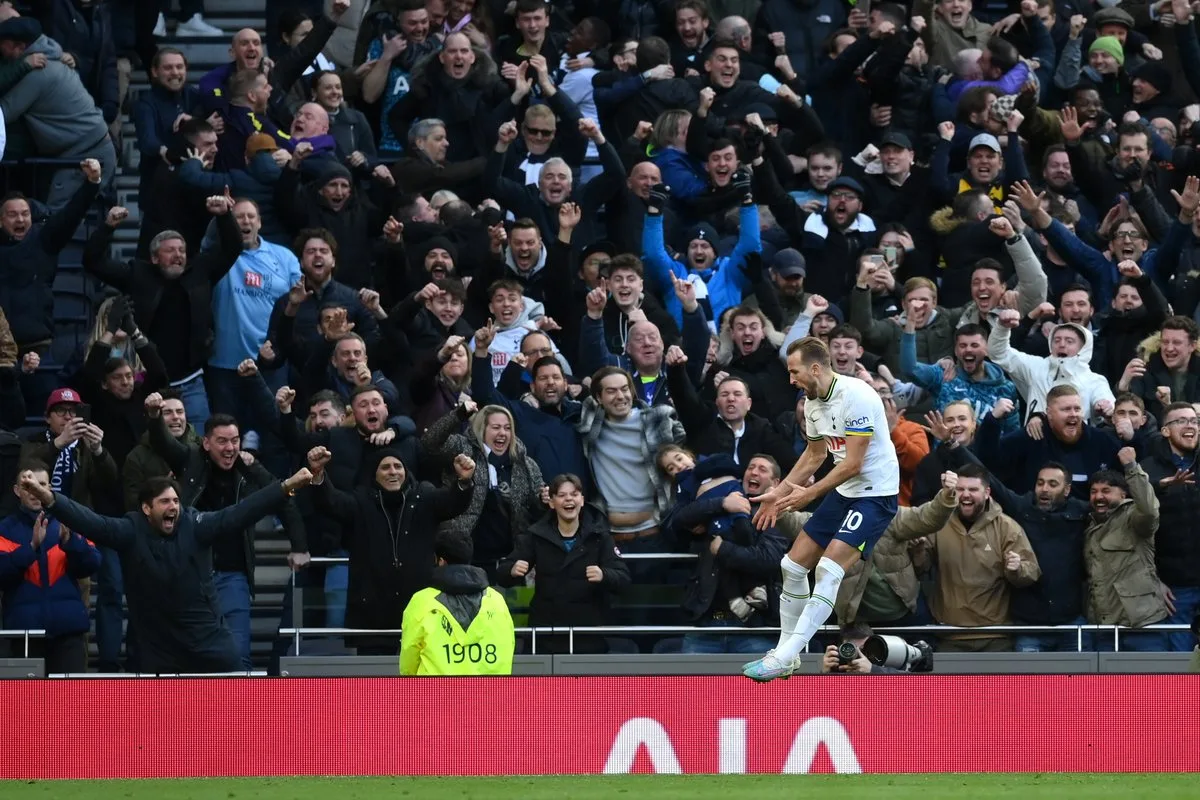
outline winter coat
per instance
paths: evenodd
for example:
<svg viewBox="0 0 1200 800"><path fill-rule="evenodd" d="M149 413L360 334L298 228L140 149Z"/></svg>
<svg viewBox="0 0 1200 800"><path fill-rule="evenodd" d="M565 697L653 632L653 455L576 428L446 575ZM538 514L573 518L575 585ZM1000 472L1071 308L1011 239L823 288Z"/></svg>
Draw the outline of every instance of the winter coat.
<svg viewBox="0 0 1200 800"><path fill-rule="evenodd" d="M262 517L276 513L287 498L279 482L273 482L236 505L216 512L199 512L183 505L172 535L164 535L151 528L145 516L136 511L119 518L102 517L57 493L49 514L98 545L119 551L131 623L138 632L139 667L146 673L242 672L242 660L232 634L222 621L217 594L212 581L211 548L217 537L230 530L241 530Z"/></svg>
<svg viewBox="0 0 1200 800"><path fill-rule="evenodd" d="M1137 357L1142 358L1146 365L1146 374L1134 379L1130 384L1130 391L1143 399L1146 411L1161 420L1163 416L1163 406L1157 397L1157 387L1162 386L1172 387L1174 383L1172 373L1166 366L1159 351L1161 347L1161 333L1156 333L1141 342L1138 348ZM1183 396L1172 396L1172 402L1200 402L1200 341L1193 346L1193 353L1187 364Z"/></svg>
<svg viewBox="0 0 1200 800"><path fill-rule="evenodd" d="M707 620L712 611L727 611L725 591L734 586L743 595L757 586L767 586L768 608L755 611L743 624L749 627L778 625L778 596L782 586L778 566L789 546L789 538L779 525L757 530L749 517L743 514L728 515L723 508L724 495L714 493L673 509L668 525L682 541L682 549L697 554L697 566L685 589L683 609L691 622ZM721 535L722 542L715 555L711 552L711 535ZM708 534L693 536L692 528L707 524Z"/></svg>
<svg viewBox="0 0 1200 800"><path fill-rule="evenodd" d="M634 405L639 410L643 433L642 440L642 462L646 477L654 489L656 515L660 521L672 505L673 487L665 480L657 466L656 459L659 449L666 444L682 444L685 438L685 432L672 407L663 405L647 407L635 398ZM583 401L579 423L575 427L582 439L584 455L590 462L605 419L605 412L593 397L589 396ZM604 498L598 495L589 502L601 509L605 508Z"/></svg>
<svg viewBox="0 0 1200 800"><path fill-rule="evenodd" d="M243 248L239 231L230 213L218 218L218 229L221 234L221 246L219 250L190 259L186 269L176 280L186 293L190 312L190 320L171 320L159 318L158 309L170 281L155 264L137 258L126 264L111 259L109 253L113 240L114 228L101 224L88 240L83 253L84 269L107 284L132 297L138 328L161 347L165 340L171 336L188 339L186 350L190 363L182 364L167 362L166 367L171 381L186 378L204 366L208 359L213 338L212 291L215 284L225 276L240 256Z"/></svg>
<svg viewBox="0 0 1200 800"><path fill-rule="evenodd" d="M502 121L496 118L493 112L511 92L508 84L499 77L496 65L486 52L475 49L476 59L463 83L458 85L449 77L436 57L427 58L415 66L411 74L409 91L393 106L386 121L400 142L407 142L407 135L413 122L423 118L436 118L445 122L449 148L445 159L452 164L487 155L494 148L497 131Z"/></svg>
<svg viewBox="0 0 1200 800"><path fill-rule="evenodd" d="M405 494L402 507L395 508L384 505L384 493L376 486L360 485L349 491L336 488L328 478L313 488L314 506L320 514L344 520L343 547L349 552L349 580L347 592L346 627L369 629L395 629L401 626L404 610L414 593L427 586L435 566L434 540L437 527L462 512L471 498L470 488L454 479L448 487L438 487L426 482L416 482L407 466L405 481L400 491ZM487 474L486 466L481 466L475 473Z"/></svg>
<svg viewBox="0 0 1200 800"><path fill-rule="evenodd" d="M713 266L701 271L693 271L682 261L672 259L666 251L663 236L663 215L647 215L643 228L642 250L649 288L667 300L665 306L681 327L683 323L682 305L673 292L672 276L695 282L696 277L703 282L707 299L711 309L711 319L718 321L725 310L741 304L743 296L748 291L749 281L742 268L748 254L761 252L762 248L757 205L745 204L739 208L739 236L737 245L728 256L718 256Z"/></svg>
<svg viewBox="0 0 1200 800"><path fill-rule="evenodd" d="M916 356L916 334L902 333L900 345L900 372L896 375L903 380L910 380L933 396L935 408L941 410L953 402L965 400L970 402L977 420L990 413L997 400L1008 399L1018 406L1020 398L1014 385L1001 368L985 360L983 378L976 380L956 367L954 376L950 381L945 381L943 369L936 364L918 362ZM1010 414L1001 421L1003 433L1013 433L1019 426L1018 415Z"/></svg>
<svg viewBox="0 0 1200 800"><path fill-rule="evenodd" d="M941 624L970 627L1008 624L1010 620L1010 601L1012 588L1033 584L1041 575L1039 564L1020 525L1002 512L998 503L988 501L969 529L957 514L952 514L944 527L929 537L935 549L938 568L937 588L930 600L930 610ZM1004 568L1005 555L1013 551L1022 557L1021 569L1015 575ZM893 530L895 538L906 541L925 535L917 529Z"/></svg>
<svg viewBox="0 0 1200 800"><path fill-rule="evenodd" d="M75 456L78 460L77 469L72 479L70 498L82 504L92 508L94 496L119 491L119 470L112 454L105 447L97 457L84 442L80 441L75 444ZM36 432L21 445L20 462L38 461L46 465L52 472L59 453L48 430Z"/></svg>
<svg viewBox="0 0 1200 800"><path fill-rule="evenodd" d="M916 469L924 458L930 453L929 435L926 429L917 422L901 417L889 434L895 448L900 468L900 488L897 502L902 506L912 506L912 492Z"/></svg>
<svg viewBox="0 0 1200 800"><path fill-rule="evenodd" d="M179 498L181 505L193 507L204 494L213 472L218 469L201 445L189 445L169 435L164 420L160 417L150 420L148 433L151 446L167 463L180 486ZM232 471L235 475L235 505L258 490L277 483L278 479L257 461L248 465L239 457L234 460ZM290 543L290 553L308 553L304 523L294 501L290 497L282 503L278 514ZM240 532L247 577L253 594L255 573L255 526L260 521L257 517L243 527ZM227 529L221 535L232 536L235 531Z"/></svg>
<svg viewBox="0 0 1200 800"><path fill-rule="evenodd" d="M1086 531L1085 556L1088 579L1087 619L1090 623L1139 627L1163 621L1168 615L1164 591L1155 567L1155 532L1159 525L1159 503L1143 469L1135 463L1124 467L1124 473L1129 486L1129 496L1110 510L1105 520L1091 519Z"/></svg>
<svg viewBox="0 0 1200 800"><path fill-rule="evenodd" d="M1200 486L1185 483L1168 486L1160 484L1165 479L1174 476L1180 468L1196 473L1197 469L1197 455L1195 451L1190 455L1190 462L1181 467L1168 441L1161 437L1155 439L1149 447L1150 454L1140 462L1150 484L1154 489L1159 503L1159 524L1155 539L1155 557L1157 573L1161 580L1170 587L1200 587L1200 539L1196 522L1200 517Z"/></svg>
<svg viewBox="0 0 1200 800"><path fill-rule="evenodd" d="M156 477L164 477L171 473L171 468L167 463L151 446L148 431L140 437L139 442L129 453L124 462L121 472L123 487L124 509L128 511L141 511L137 496L146 480ZM183 443L191 447L199 447L201 439L192 426L188 425L181 439Z"/></svg>
<svg viewBox="0 0 1200 800"><path fill-rule="evenodd" d="M687 433L687 445L698 455L728 454L734 457L738 464L745 465L756 454L766 454L774 458L786 476L796 458L789 442L780 439L767 419L752 412L744 419L742 435L736 438L730 426L721 418L712 402L701 400L687 374L685 365L678 365L667 369L668 383L677 413Z"/></svg>
<svg viewBox="0 0 1200 800"><path fill-rule="evenodd" d="M559 532L557 518L553 512L545 515L517 537L513 552L501 562L498 571L500 584L506 586L524 585L526 579L512 577L511 570L516 561L526 561L535 574L533 599L530 604L528 624L534 627L573 626L580 627L607 625L610 601L630 584L630 573L611 535L606 518L593 508L584 506L574 544L568 551ZM604 578L598 583L588 582L585 569L590 566L599 566ZM594 637L576 638L576 647Z"/></svg>
<svg viewBox="0 0 1200 800"><path fill-rule="evenodd" d="M1019 495L994 478L990 483L992 498L1023 529L1042 571L1040 578L1032 585L1013 588L1009 607L1013 618L1022 623L1040 625L1058 625L1072 623L1082 615L1085 582L1083 545L1089 510L1087 502L1077 497L1068 497L1066 502L1050 511L1041 510L1032 491ZM980 463L972 456L973 463Z"/></svg>
<svg viewBox="0 0 1200 800"><path fill-rule="evenodd" d="M1072 445L1059 440L1047 424L1040 440L1030 438L1024 428L1002 437L999 426L993 415L989 414L980 420L973 447L974 454L1014 492L1025 493L1034 488L1038 471L1046 462L1055 461L1067 467L1072 484L1072 495L1086 501L1088 494L1088 479L1097 471L1114 467L1118 464L1117 453L1124 445L1111 431L1084 423L1080 439Z"/></svg>
<svg viewBox="0 0 1200 800"><path fill-rule="evenodd" d="M1136 356L1148 362L1159 349L1159 329L1169 314L1169 307L1165 297L1149 276L1144 274L1129 281L1137 288L1144 305L1125 311L1119 311L1110 308L1101 318L1092 320L1097 329L1096 348L1091 362L1093 371L1101 374L1112 384L1118 384L1128 362ZM1148 397L1147 410L1151 408Z"/></svg>
<svg viewBox="0 0 1200 800"><path fill-rule="evenodd" d="M277 213L274 187L283 172L272 158L270 152L258 152L244 167L223 172L205 169L202 163L195 159L186 159L176 170L178 182L204 197L223 194L224 186L229 186L234 197L251 199L258 204L262 226L259 232L262 239L290 248L292 241Z"/></svg>
<svg viewBox="0 0 1200 800"><path fill-rule="evenodd" d="M440 524L442 529L454 533L472 533L479 521L489 490L489 471L487 467L487 452L482 444L469 429L464 433L459 432L469 416L464 407L459 406L429 427L421 437L420 444L423 453L440 456L447 464L457 455L464 454L473 459L477 465L472 481L470 502L465 510ZM540 498L540 491L545 482L537 463L528 455L525 445L514 433L507 451L512 463L512 478L507 490L511 515L509 527L514 538L529 527L545 507Z"/></svg>
<svg viewBox="0 0 1200 800"><path fill-rule="evenodd" d="M531 406L520 399L507 396L493 384L490 367L472 370L471 395L478 405L495 404L507 408L513 415L517 430L530 458L536 462L542 475L553 477L562 474L573 474L585 481L585 492L590 479L590 467L584 453L581 439L576 430L582 409L581 402L564 398L555 411ZM501 376L500 387L507 386L514 379L519 380L524 369L515 362L509 362Z"/></svg>
<svg viewBox="0 0 1200 800"><path fill-rule="evenodd" d="M12 336L22 351L32 345L50 341L54 335L54 299L52 290L58 267L59 254L70 241L98 194L99 185L85 180L66 206L53 214L43 223L35 223L19 242L0 230L0 305L7 317Z"/></svg>
<svg viewBox="0 0 1200 800"><path fill-rule="evenodd" d="M754 21L753 45L759 63L771 63L774 53L769 44L769 33L782 31L786 37L787 55L800 80L806 79L815 68L819 59L825 55L824 43L840 28L846 24L847 16L846 6L836 0L814 0L810 2L797 2L793 0L764 0Z"/></svg>
<svg viewBox="0 0 1200 800"><path fill-rule="evenodd" d="M854 288L850 294L850 308L849 323L862 333L864 347L873 353L879 354L896 376L902 375L901 346L903 327L888 320L880 320L872 318L870 290ZM915 331L916 360L931 365L944 357L952 357L954 350L955 317L948 309L938 306L925 326ZM907 318L903 313L900 318L902 322Z"/></svg>
<svg viewBox="0 0 1200 800"><path fill-rule="evenodd" d="M794 411L797 399L797 389L791 385L785 364L778 356L778 344L783 338L769 322L765 325L765 338L756 350L747 355L740 355L740 351L734 345L728 320L721 328L714 374L718 371L726 371L730 376L742 379L749 387L755 413L767 419L773 419L786 411ZM715 398L716 390L710 379L701 389L701 397L710 400Z"/></svg>
<svg viewBox="0 0 1200 800"><path fill-rule="evenodd" d="M132 116L134 124L138 149L140 153L139 171L142 178L140 185L143 192L149 192L150 179L157 170L165 165L160 154L160 148L166 147L170 150L178 149L184 142L175 129L175 122L181 114L202 115L202 101L198 89L187 84L178 92L173 92L158 84L152 84L149 88L139 94L134 104Z"/></svg>
<svg viewBox="0 0 1200 800"><path fill-rule="evenodd" d="M960 467L977 460L967 454L968 447L959 446L951 447L947 442L936 444L928 455L924 457L918 465L914 475L911 501L914 506L926 503L933 499L941 489L941 474L948 471L957 472Z"/></svg>
<svg viewBox="0 0 1200 800"><path fill-rule="evenodd" d="M835 612L841 625L854 622L869 581L872 569L877 569L891 588L912 613L916 610L920 586L909 551L908 539L933 535L945 527L957 507L955 502L939 491L933 499L915 507L901 507L870 555L856 562L846 574L841 584L835 604Z"/></svg>
<svg viewBox="0 0 1200 800"><path fill-rule="evenodd" d="M80 9L79 3L72 0L53 0L40 16L46 34L74 57L76 63L74 68L98 108L102 111L105 122L111 124L120 114L119 104L117 54L113 36L113 25L108 2L92 2L87 13Z"/></svg>
<svg viewBox="0 0 1200 800"><path fill-rule="evenodd" d="M1082 335L1084 344L1076 355L1062 358L1056 356L1040 357L1018 351L1010 347L1010 329L1000 325L994 325L988 339L988 356L991 361L1007 371L1026 401L1024 418L1025 422L1035 413L1045 412L1047 392L1057 385L1071 385L1079 391L1085 416L1093 416L1096 403L1101 401L1116 402L1112 390L1104 376L1092 372L1088 365L1091 359L1094 340L1092 332L1084 326L1070 323L1055 326L1054 331L1067 327Z"/></svg>
<svg viewBox="0 0 1200 800"><path fill-rule="evenodd" d="M36 549L32 547L32 531L37 515L23 508L0 521L0 585L3 627L10 630L43 629L48 637L87 633L90 628L88 611L83 602L78 581L98 572L101 559L97 548L77 533L71 533L65 546L60 543L60 521L49 519L44 542Z"/></svg>

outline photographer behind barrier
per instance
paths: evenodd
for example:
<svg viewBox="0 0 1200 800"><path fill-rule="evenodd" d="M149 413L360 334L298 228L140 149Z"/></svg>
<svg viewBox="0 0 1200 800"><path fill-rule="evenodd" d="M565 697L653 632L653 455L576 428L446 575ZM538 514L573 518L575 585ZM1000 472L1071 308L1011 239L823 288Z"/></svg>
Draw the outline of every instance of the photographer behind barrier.
<svg viewBox="0 0 1200 800"><path fill-rule="evenodd" d="M931 672L933 663L932 648L922 640L912 646L899 637L875 635L868 625L861 623L855 623L841 627L841 645L829 645L824 652L821 667L821 673L895 674Z"/></svg>

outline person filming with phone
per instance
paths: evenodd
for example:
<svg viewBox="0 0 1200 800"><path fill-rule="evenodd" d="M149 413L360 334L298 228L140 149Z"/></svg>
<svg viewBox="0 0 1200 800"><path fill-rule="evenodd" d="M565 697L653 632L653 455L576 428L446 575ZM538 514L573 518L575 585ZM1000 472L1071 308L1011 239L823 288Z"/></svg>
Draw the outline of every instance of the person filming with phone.
<svg viewBox="0 0 1200 800"><path fill-rule="evenodd" d="M20 455L21 462L42 462L50 468L50 488L83 505L93 507L93 499L108 493L120 495L120 481L117 465L113 457L104 446L104 431L92 422L92 407L86 404L78 391L66 387L54 390L48 398L45 408L46 430L34 433L23 443Z"/></svg>

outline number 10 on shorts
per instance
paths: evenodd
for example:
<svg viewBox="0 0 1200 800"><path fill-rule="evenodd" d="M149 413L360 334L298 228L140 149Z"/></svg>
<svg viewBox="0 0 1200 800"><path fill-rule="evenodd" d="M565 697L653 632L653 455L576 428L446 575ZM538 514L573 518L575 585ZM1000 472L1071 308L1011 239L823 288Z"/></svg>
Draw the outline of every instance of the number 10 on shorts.
<svg viewBox="0 0 1200 800"><path fill-rule="evenodd" d="M854 510L849 510L839 529L839 534L857 531L863 522L863 516L861 512Z"/></svg>

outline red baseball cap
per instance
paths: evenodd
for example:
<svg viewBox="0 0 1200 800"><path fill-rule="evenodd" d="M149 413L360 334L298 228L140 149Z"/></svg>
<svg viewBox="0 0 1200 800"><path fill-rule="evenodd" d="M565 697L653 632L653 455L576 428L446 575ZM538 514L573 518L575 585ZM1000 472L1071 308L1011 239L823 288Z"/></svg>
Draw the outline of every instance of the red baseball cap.
<svg viewBox="0 0 1200 800"><path fill-rule="evenodd" d="M64 387L54 390L48 397L45 409L47 414L55 406L63 404L79 404L84 402L78 392L68 387Z"/></svg>

